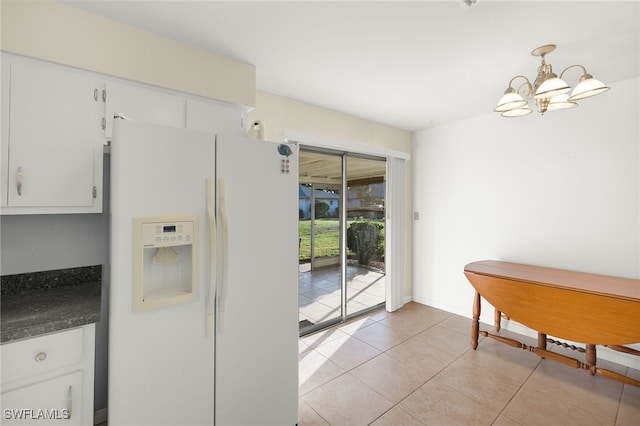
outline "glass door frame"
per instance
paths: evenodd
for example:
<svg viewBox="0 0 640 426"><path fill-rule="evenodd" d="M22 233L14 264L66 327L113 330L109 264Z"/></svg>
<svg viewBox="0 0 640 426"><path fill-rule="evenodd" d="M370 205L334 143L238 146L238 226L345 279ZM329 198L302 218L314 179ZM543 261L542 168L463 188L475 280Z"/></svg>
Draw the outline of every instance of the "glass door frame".
<svg viewBox="0 0 640 426"><path fill-rule="evenodd" d="M341 291L340 314L338 317L329 319L320 323L315 324L306 328L299 334L302 336L345 322L350 319L379 308L385 305L384 301L378 304L366 308L350 314L347 313L348 296L347 253L347 208L348 182L348 159L352 158L369 159L373 161L380 161L385 163L385 177L388 173L388 159L385 157L333 149L316 147L308 145L299 142L299 150L309 152L340 157L342 170L339 207L339 241L340 287ZM310 189L312 194L311 201L312 216L311 233L313 236L313 222L315 218L315 211L314 198L315 190L313 182ZM313 265L314 259L314 249L312 243L311 248L311 265Z"/></svg>

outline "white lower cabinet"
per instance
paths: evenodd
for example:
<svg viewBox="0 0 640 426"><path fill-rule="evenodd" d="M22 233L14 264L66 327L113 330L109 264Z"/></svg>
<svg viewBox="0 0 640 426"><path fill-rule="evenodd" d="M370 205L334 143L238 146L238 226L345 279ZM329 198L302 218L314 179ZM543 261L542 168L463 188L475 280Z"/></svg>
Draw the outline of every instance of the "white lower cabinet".
<svg viewBox="0 0 640 426"><path fill-rule="evenodd" d="M2 358L2 392L1 397L2 417L0 423L4 425L31 425L36 424L93 425L93 399L95 324L90 325L9 343L0 346Z"/></svg>
<svg viewBox="0 0 640 426"><path fill-rule="evenodd" d="M2 425L28 425L41 424L54 425L58 424L73 425L84 425L82 417L83 400L83 371L72 373L7 392L2 394L3 417Z"/></svg>

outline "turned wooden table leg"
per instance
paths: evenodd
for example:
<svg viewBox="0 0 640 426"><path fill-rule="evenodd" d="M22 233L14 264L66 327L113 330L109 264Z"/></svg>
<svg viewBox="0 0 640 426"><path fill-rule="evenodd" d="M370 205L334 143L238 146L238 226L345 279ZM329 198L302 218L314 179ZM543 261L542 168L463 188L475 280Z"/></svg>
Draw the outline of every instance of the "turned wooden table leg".
<svg viewBox="0 0 640 426"><path fill-rule="evenodd" d="M595 375L596 371L596 361L597 363L596 357L597 359L596 352L596 346L592 344L586 344L586 351L585 356L586 362L590 368L589 369L592 375Z"/></svg>
<svg viewBox="0 0 640 426"><path fill-rule="evenodd" d="M543 333L538 332L538 348L545 349L547 349L547 335Z"/></svg>
<svg viewBox="0 0 640 426"><path fill-rule="evenodd" d="M501 324L502 312L497 309L495 309L494 314L494 325L495 331L499 332L501 328Z"/></svg>
<svg viewBox="0 0 640 426"><path fill-rule="evenodd" d="M474 298L472 316L473 314L472 326L471 341L471 345L474 350L478 347L479 329L479 321L481 310L481 296L476 290Z"/></svg>

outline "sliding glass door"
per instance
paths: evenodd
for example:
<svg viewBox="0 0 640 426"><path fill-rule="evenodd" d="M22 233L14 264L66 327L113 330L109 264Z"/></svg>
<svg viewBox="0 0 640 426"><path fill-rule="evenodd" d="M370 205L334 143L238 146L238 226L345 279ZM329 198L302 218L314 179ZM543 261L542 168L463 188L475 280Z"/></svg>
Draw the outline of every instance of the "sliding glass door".
<svg viewBox="0 0 640 426"><path fill-rule="evenodd" d="M312 331L327 324L339 322L342 316L341 253L341 223L342 155L301 150L300 161L304 165L300 167L299 186L299 319L301 333Z"/></svg>
<svg viewBox="0 0 640 426"><path fill-rule="evenodd" d="M384 290L385 269L384 265L385 187L386 163L384 159L366 158L347 153L313 150L302 147L300 151L299 224L299 284L300 334L306 334L342 321L361 312L382 306L385 300Z"/></svg>
<svg viewBox="0 0 640 426"><path fill-rule="evenodd" d="M385 190L386 162L382 160L347 156L346 161L347 182L346 213L346 244L347 252L346 315L350 316L384 304L385 300Z"/></svg>

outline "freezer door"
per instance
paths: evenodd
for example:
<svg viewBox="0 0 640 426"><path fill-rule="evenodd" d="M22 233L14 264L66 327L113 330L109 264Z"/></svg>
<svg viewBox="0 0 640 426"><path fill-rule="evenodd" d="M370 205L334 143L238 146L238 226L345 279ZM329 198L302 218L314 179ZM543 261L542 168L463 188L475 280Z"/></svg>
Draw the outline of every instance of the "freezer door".
<svg viewBox="0 0 640 426"><path fill-rule="evenodd" d="M298 325L297 262L298 254L297 147L244 138L218 136L216 145L217 153L219 282L217 295L218 313L216 332L216 425L295 425L298 421Z"/></svg>
<svg viewBox="0 0 640 426"><path fill-rule="evenodd" d="M206 305L209 288L209 257L206 205L207 178L214 176L215 136L211 134L192 132L181 129L116 120L111 150L111 205L109 343L109 425L212 425L214 421L214 338L206 334ZM133 239L134 217L198 217L200 246L199 279L198 291L193 299L187 302L136 313L133 308ZM172 223L163 230L172 231Z"/></svg>

